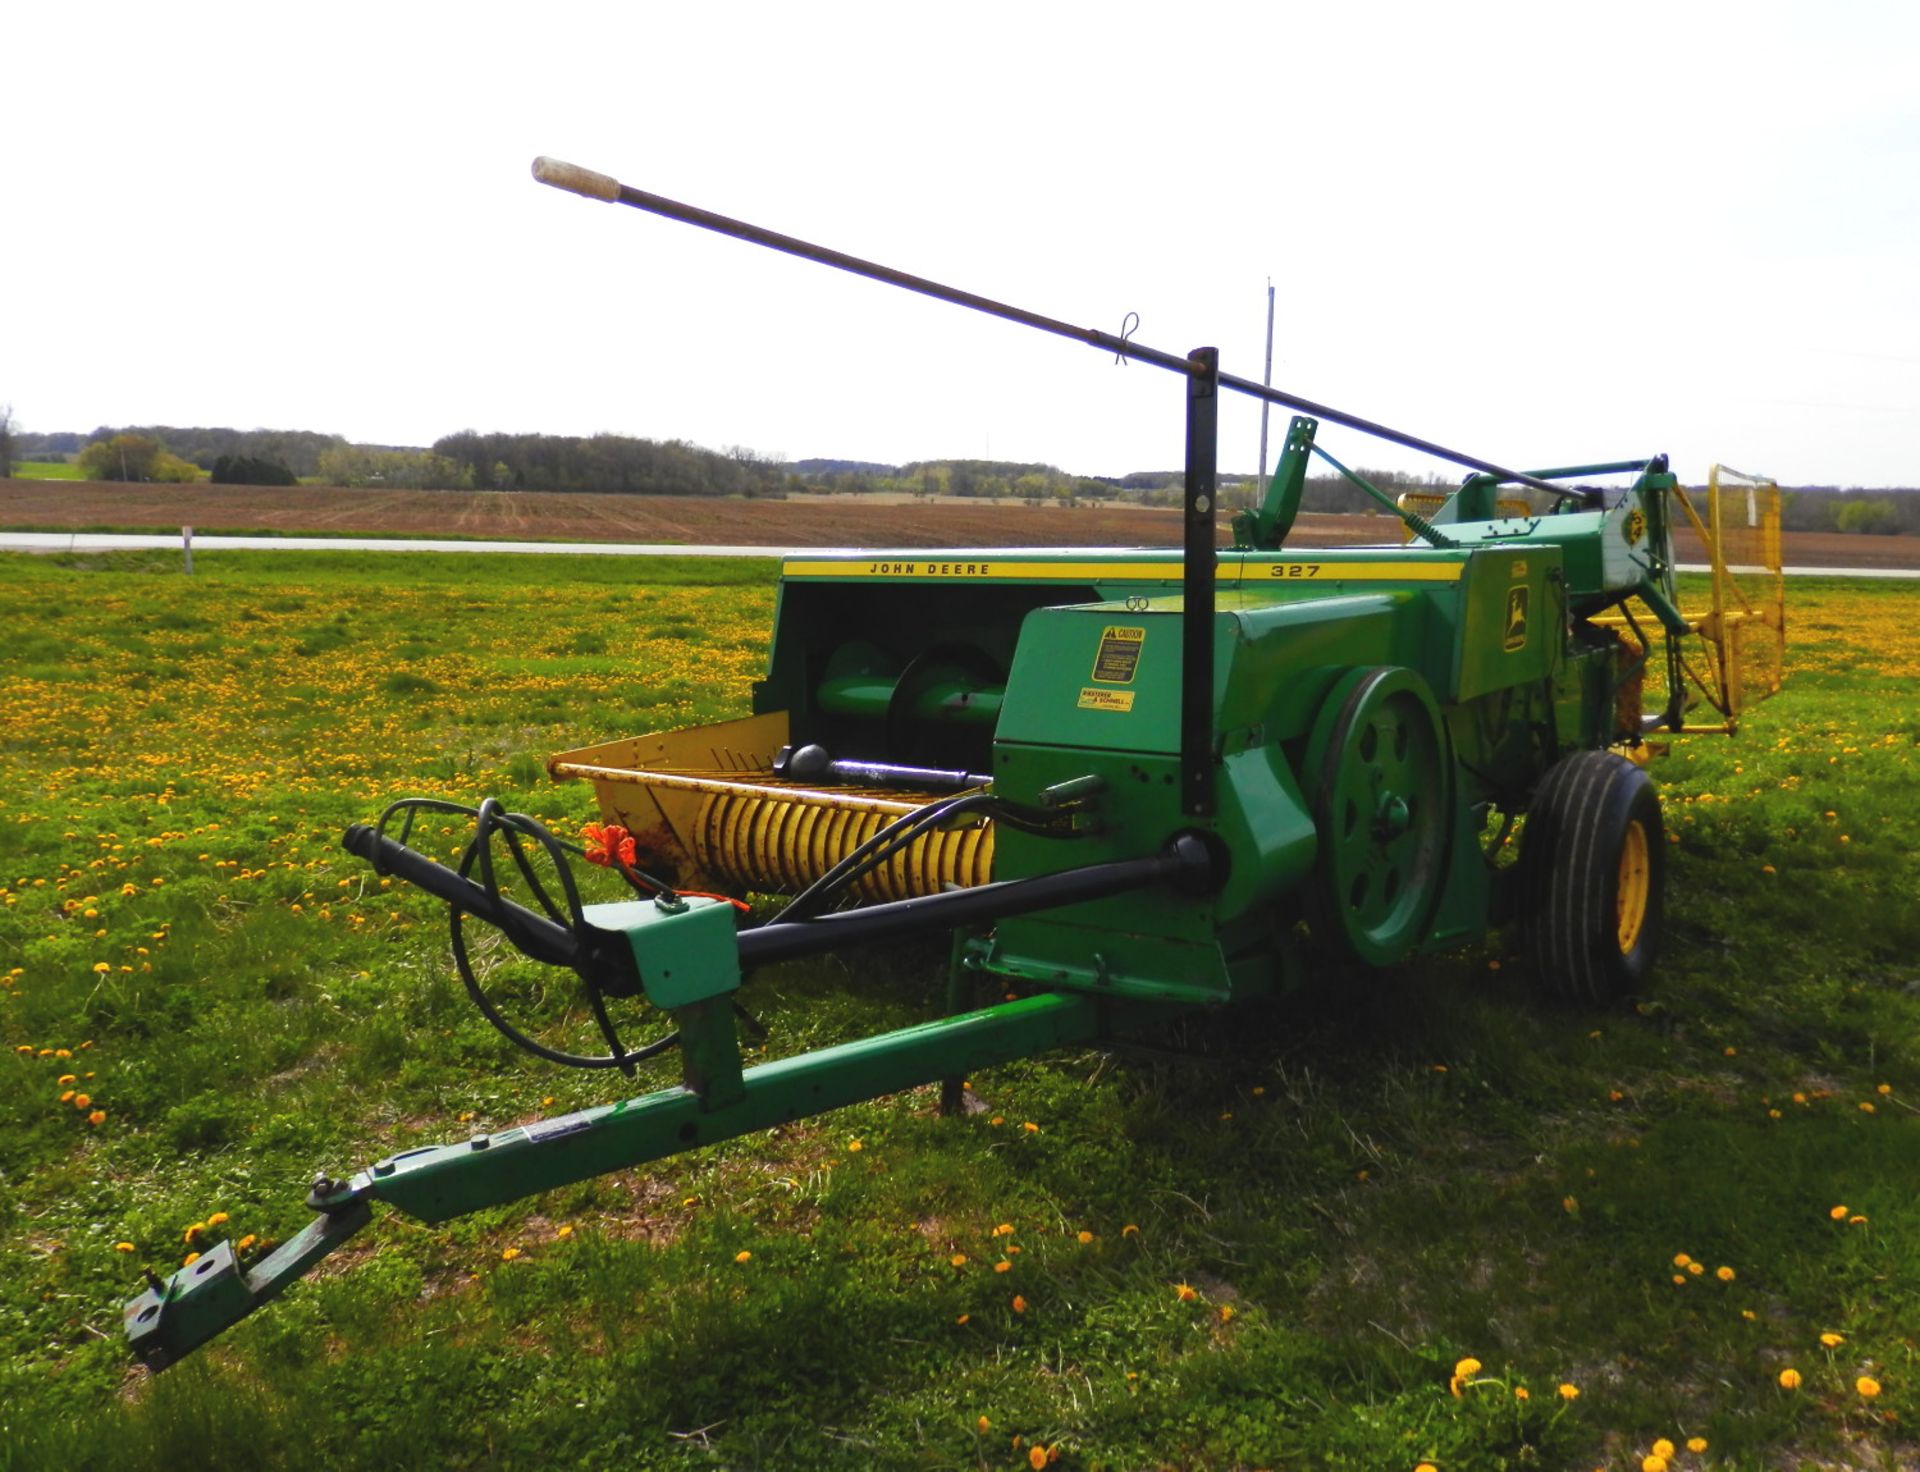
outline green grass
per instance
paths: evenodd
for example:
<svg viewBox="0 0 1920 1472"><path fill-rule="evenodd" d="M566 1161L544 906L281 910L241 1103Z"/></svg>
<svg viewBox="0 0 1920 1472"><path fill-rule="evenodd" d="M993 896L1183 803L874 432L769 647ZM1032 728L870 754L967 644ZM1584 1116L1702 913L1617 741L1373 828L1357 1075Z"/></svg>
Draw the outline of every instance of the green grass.
<svg viewBox="0 0 1920 1472"><path fill-rule="evenodd" d="M77 464L64 461L14 461L13 476L19 479L64 480L79 480L84 479Z"/></svg>
<svg viewBox="0 0 1920 1472"><path fill-rule="evenodd" d="M434 904L376 884L336 846L340 830L401 793L490 794L565 825L589 817L590 793L544 782L543 757L573 744L742 713L772 609L768 563L207 553L190 580L161 554L6 561L0 670L0 949L0 1086L0 1468L234 1466L1016 1468L1037 1440L1070 1468L1636 1468L1656 1437L1709 1439L1674 1467L1912 1466L1919 1303L1920 825L1914 803L1920 598L1886 585L1795 584L1790 686L1735 739L1682 743L1657 766L1672 830L1669 943L1656 991L1637 1007L1590 1013L1536 1002L1522 964L1499 946L1377 975L1328 976L1286 1001L1180 1025L1120 1053L1053 1055L974 1077L981 1112L944 1121L922 1090L430 1228L387 1212L324 1271L178 1369L151 1381L128 1372L116 1314L144 1264L177 1266L187 1226L227 1212L215 1234L284 1237L302 1226L310 1174L611 1098L607 1083L508 1051L453 982ZM776 1056L919 1020L938 1011L943 957L934 945L770 968L746 993ZM545 1025L578 1027L570 995L522 968L498 978ZM58 1094L68 1071L108 1117L96 1128ZM1458 1399L1448 1382L1462 1355L1486 1367Z"/></svg>

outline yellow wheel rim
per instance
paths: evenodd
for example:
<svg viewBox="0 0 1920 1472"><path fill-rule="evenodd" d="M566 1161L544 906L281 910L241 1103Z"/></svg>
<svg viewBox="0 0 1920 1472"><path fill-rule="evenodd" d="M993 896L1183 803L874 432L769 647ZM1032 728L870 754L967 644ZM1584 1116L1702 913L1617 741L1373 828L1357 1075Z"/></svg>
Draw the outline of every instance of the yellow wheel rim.
<svg viewBox="0 0 1920 1472"><path fill-rule="evenodd" d="M1619 948L1623 955L1631 953L1638 941L1645 918L1650 890L1650 871L1648 838L1643 824L1636 820L1629 824L1621 847L1617 891L1617 936Z"/></svg>

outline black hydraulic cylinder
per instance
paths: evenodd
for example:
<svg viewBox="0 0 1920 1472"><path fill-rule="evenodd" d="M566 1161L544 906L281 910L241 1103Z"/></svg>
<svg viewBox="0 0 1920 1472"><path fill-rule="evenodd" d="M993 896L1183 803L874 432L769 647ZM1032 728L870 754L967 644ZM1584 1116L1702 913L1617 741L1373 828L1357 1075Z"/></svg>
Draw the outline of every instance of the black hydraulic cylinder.
<svg viewBox="0 0 1920 1472"><path fill-rule="evenodd" d="M781 960L850 945L963 926L1099 899L1164 882L1202 893L1215 883L1213 854L1198 835L1182 834L1158 854L852 909L794 923L773 922L741 933L738 938L742 966Z"/></svg>

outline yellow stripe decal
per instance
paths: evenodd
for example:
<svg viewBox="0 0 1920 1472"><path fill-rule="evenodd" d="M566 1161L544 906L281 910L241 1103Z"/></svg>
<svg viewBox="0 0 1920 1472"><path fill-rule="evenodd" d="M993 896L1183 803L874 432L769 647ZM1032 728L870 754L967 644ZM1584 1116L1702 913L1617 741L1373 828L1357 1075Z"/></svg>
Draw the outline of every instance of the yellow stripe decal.
<svg viewBox="0 0 1920 1472"><path fill-rule="evenodd" d="M1184 574L1181 562L1065 561L1015 561L989 558L972 561L962 559L786 560L781 574L788 579L993 580L1062 581L1102 583L1137 581L1179 582ZM1464 575L1465 561L1430 562L1406 560L1348 561L1297 559L1270 562L1221 560L1217 580L1252 585L1269 581L1346 581L1455 582Z"/></svg>

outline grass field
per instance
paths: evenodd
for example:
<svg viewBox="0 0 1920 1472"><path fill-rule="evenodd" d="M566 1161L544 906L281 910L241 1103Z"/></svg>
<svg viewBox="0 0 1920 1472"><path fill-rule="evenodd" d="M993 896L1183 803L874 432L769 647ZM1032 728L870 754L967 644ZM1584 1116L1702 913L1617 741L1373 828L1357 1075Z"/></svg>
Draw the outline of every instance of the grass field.
<svg viewBox="0 0 1920 1472"><path fill-rule="evenodd" d="M1737 738L1680 743L1658 766L1672 832L1669 945L1656 990L1636 1007L1594 1013L1536 1004L1523 966L1498 946L1381 975L1333 977L1285 1003L1148 1038L1146 1049L1053 1056L974 1077L981 1113L946 1121L921 1090L432 1228L386 1213L318 1276L159 1379L128 1368L117 1313L147 1263L164 1272L223 1235L256 1252L304 1225L310 1175L604 1100L609 1086L507 1049L452 980L439 906L377 880L337 848L340 830L399 794L492 795L567 827L590 816L590 793L544 780L550 750L742 712L762 659L774 587L764 566L330 554L205 554L189 580L173 556L6 560L0 582L0 1072L0 1468L332 1467L1129 1468L1638 1468L1669 1439L1671 1468L1910 1467L1920 1463L1920 1200L1920 803L1920 597L1903 588L1810 581L1790 589L1789 685ZM943 960L938 946L787 965L756 977L746 996L778 1056L935 1014ZM574 999L511 976L528 1011L561 1026Z"/></svg>
<svg viewBox="0 0 1920 1472"><path fill-rule="evenodd" d="M47 480L80 481L84 478L77 464L63 461L15 461L13 468L15 477L24 480Z"/></svg>

